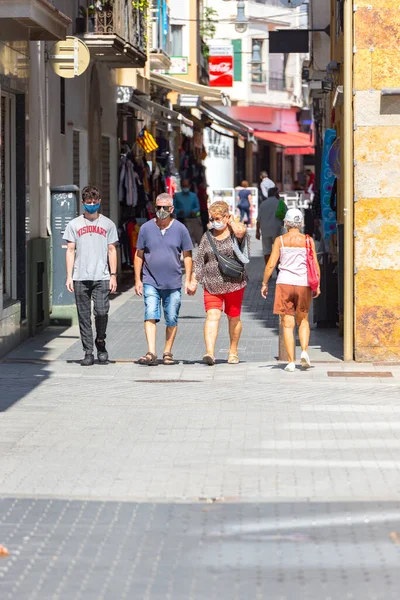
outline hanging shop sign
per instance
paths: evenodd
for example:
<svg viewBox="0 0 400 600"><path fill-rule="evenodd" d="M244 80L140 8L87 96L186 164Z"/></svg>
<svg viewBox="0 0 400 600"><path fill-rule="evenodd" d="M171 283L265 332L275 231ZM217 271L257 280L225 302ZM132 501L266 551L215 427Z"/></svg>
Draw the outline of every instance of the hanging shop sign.
<svg viewBox="0 0 400 600"><path fill-rule="evenodd" d="M168 70L168 74L173 75L188 75L188 56L173 56L169 59L171 59L171 64Z"/></svg>
<svg viewBox="0 0 400 600"><path fill-rule="evenodd" d="M207 181L211 189L218 190L234 187L234 140L228 131L220 127L215 126L212 128L206 128L203 133L205 150L207 155L204 162L207 172Z"/></svg>
<svg viewBox="0 0 400 600"><path fill-rule="evenodd" d="M200 106L200 102L201 102L200 96L196 95L184 94L179 94L178 97L177 101L177 105L181 107L194 108L196 108Z"/></svg>
<svg viewBox="0 0 400 600"><path fill-rule="evenodd" d="M209 65L209 83L210 87L233 87L234 58L232 45L226 46L215 46L210 48Z"/></svg>
<svg viewBox="0 0 400 600"><path fill-rule="evenodd" d="M90 62L90 52L86 44L79 38L71 36L67 36L65 40L61 40L52 46L49 53L49 62L55 73L62 78L73 78L81 75L88 69Z"/></svg>

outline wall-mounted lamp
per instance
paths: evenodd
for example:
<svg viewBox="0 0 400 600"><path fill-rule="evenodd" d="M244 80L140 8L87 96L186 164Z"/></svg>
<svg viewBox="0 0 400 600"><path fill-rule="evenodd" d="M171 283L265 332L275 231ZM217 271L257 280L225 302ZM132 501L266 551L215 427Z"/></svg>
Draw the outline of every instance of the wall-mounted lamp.
<svg viewBox="0 0 400 600"><path fill-rule="evenodd" d="M235 30L239 33L246 33L248 26L248 18L245 14L245 7L244 0L238 0L237 5L237 14L234 22L235 26Z"/></svg>

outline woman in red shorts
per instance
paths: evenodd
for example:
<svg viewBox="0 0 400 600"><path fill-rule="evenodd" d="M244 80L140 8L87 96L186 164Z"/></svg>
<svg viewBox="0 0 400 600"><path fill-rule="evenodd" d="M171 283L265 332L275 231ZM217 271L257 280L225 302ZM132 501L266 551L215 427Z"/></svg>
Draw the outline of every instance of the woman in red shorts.
<svg viewBox="0 0 400 600"><path fill-rule="evenodd" d="M204 302L207 315L204 330L206 350L203 361L210 366L215 364L214 352L218 333L219 323L223 308L228 318L230 342L228 364L239 364L238 345L242 330L242 323L240 319L244 291L249 279L245 271L239 280L227 276L220 271L218 262L206 234L204 234L194 261L194 273L192 283L192 291L195 292L198 282L202 283L204 290ZM249 240L246 228L243 224L235 222L229 211L228 203L221 201L217 201L210 206L209 213L212 234L218 252L232 258L236 257L234 246L244 249L246 245L248 254ZM238 247L234 242L235 237L238 242Z"/></svg>

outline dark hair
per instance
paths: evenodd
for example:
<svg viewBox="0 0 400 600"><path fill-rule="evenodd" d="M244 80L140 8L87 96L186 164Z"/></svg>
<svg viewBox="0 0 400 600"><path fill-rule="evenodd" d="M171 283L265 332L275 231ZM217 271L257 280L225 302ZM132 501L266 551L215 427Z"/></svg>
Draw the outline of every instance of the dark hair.
<svg viewBox="0 0 400 600"><path fill-rule="evenodd" d="M280 198L279 193L279 191L277 187L273 187L268 189L268 197L273 197L273 196L279 199Z"/></svg>
<svg viewBox="0 0 400 600"><path fill-rule="evenodd" d="M82 198L83 202L87 201L88 200L96 200L100 201L101 199L100 191L97 187L89 185L82 189Z"/></svg>

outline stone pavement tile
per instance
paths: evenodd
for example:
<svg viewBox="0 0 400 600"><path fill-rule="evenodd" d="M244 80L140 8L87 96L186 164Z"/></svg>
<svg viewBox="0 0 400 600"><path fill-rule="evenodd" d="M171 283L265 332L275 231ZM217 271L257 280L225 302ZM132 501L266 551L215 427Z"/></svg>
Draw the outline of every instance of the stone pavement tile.
<svg viewBox="0 0 400 600"><path fill-rule="evenodd" d="M398 530L398 505L394 503L300 503L296 502L233 504L147 504L55 501L52 506L59 518L47 529L39 523L36 532L26 528L17 533L10 548L19 552L2 579L1 586L11 600L22 597L43 598L117 598L145 597L156 600L167 597L203 599L208 598L314 598L326 593L335 598L345 598L350 588L354 598L395 598L399 579L396 550L387 532ZM16 513L5 521L5 533L8 525L19 525ZM46 510L48 500L35 501ZM71 513L71 505L78 507Z"/></svg>

